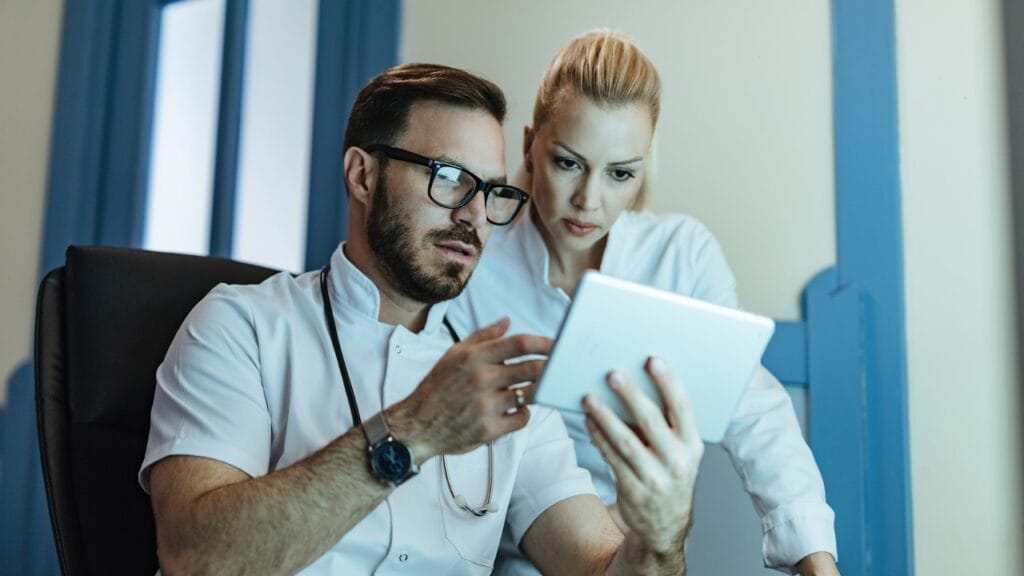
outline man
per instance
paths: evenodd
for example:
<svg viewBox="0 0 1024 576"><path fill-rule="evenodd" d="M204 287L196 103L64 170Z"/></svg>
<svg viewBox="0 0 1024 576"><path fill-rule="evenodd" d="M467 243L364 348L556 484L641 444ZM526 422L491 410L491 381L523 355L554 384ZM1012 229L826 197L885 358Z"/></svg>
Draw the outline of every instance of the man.
<svg viewBox="0 0 1024 576"><path fill-rule="evenodd" d="M610 381L637 418L647 445L600 403L587 402L594 440L620 477L620 512L630 532L624 538L595 495L585 472L578 468L561 419L550 411L524 404L544 364L538 360L506 364L505 360L550 352L550 339L526 336L504 337L507 319L454 343L444 316L448 301L462 290L493 227L512 220L526 199L525 193L504 185L503 94L494 84L454 68L417 64L393 68L371 81L357 96L345 136L344 175L349 195L349 240L337 248L327 269L294 277L282 273L257 286L218 286L188 315L158 372L150 438L139 481L153 496L161 569L167 574L230 574L489 573L506 522L527 556L548 573L678 573L685 570L682 547L689 521L693 485L702 449L685 397L656 360L648 368L666 404L666 416L631 383L614 376Z"/></svg>

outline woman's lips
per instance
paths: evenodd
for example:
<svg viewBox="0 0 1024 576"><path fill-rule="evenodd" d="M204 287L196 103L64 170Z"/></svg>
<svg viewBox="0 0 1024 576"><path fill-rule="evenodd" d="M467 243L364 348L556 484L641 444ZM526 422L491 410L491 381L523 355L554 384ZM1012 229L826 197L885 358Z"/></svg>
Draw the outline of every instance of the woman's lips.
<svg viewBox="0 0 1024 576"><path fill-rule="evenodd" d="M574 219L564 218L562 221L565 228L571 235L581 237L589 235L599 227L596 224L580 221Z"/></svg>

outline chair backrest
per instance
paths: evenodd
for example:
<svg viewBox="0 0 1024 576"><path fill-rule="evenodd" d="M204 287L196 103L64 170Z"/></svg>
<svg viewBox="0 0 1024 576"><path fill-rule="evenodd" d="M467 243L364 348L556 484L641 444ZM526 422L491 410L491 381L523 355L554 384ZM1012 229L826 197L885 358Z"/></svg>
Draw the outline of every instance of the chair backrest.
<svg viewBox="0 0 1024 576"><path fill-rule="evenodd" d="M153 574L157 568L155 530L150 500L135 480L146 447L156 370L181 322L198 301L218 283L248 284L260 282L277 271L218 258L171 254L107 247L69 247L65 265L50 272L41 283L37 306L35 348L37 414L44 480L61 570L66 575Z"/></svg>

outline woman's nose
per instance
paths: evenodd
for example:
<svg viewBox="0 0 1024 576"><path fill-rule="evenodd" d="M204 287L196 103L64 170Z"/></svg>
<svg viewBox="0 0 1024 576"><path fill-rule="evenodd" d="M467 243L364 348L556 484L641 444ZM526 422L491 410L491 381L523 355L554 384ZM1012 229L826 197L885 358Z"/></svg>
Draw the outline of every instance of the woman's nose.
<svg viewBox="0 0 1024 576"><path fill-rule="evenodd" d="M576 208L585 211L592 211L596 209L600 206L600 184L597 178L591 177L587 177L576 190L571 199L571 204Z"/></svg>

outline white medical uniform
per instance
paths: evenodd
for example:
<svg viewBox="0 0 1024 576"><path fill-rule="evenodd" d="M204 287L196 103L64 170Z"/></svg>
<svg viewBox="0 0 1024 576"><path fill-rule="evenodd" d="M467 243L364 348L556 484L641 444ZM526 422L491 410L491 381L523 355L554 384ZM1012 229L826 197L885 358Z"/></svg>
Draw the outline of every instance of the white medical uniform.
<svg viewBox="0 0 1024 576"><path fill-rule="evenodd" d="M722 445L729 453L762 521L764 565L786 570L812 551L826 551L836 555L833 511L826 503L821 475L800 430L788 393L768 371L761 368L743 397ZM554 337L570 303L569 295L549 283L549 253L529 213L513 225L495 230L465 291L449 308L448 317L459 332L467 333L507 315L512 319L509 334L528 333ZM600 268L602 273L731 307L738 307L735 281L717 241L703 225L691 217L625 211L611 227ZM565 411L562 416L575 443L579 464L590 470L600 497L608 505L616 500L614 476L587 434L582 414ZM513 541L503 542L498 573L519 574L537 573L519 554Z"/></svg>
<svg viewBox="0 0 1024 576"><path fill-rule="evenodd" d="M149 441L138 479L148 492L149 466L170 455L200 456L222 461L257 477L282 469L313 454L352 428L352 418L323 316L318 271L294 277L284 272L254 286L219 285L196 306L180 328L158 372ZM501 511L478 518L454 506L437 457L423 463L419 474L399 487L325 554L302 571L302 575L353 574L490 574L504 527L516 542L547 507L570 496L594 492L588 473L577 466L572 443L557 412L534 408L528 426L495 442L494 499ZM448 303L433 305L421 333L378 322L380 295L375 285L346 259L340 246L332 256L329 289L342 347L356 393L359 410L364 419L407 397L453 343L442 322ZM454 486L473 505L483 504L488 478L487 450L483 447L464 455L447 458Z"/></svg>

